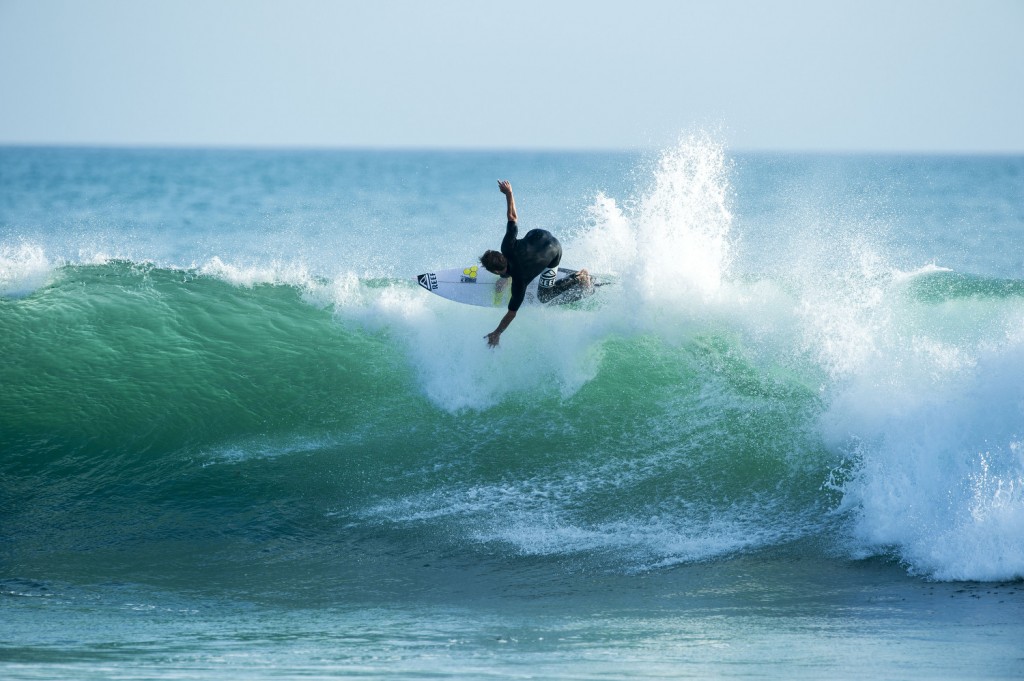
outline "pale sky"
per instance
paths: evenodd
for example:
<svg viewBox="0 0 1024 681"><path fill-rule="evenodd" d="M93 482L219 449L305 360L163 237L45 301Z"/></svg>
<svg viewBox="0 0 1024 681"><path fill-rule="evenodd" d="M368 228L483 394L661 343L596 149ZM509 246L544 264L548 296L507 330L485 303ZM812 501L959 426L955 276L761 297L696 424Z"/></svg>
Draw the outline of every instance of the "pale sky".
<svg viewBox="0 0 1024 681"><path fill-rule="evenodd" d="M606 1L352 0L0 0L0 144L625 149L660 147L695 129L711 130L733 150L952 152L1024 153L1024 0L826 0Z"/></svg>

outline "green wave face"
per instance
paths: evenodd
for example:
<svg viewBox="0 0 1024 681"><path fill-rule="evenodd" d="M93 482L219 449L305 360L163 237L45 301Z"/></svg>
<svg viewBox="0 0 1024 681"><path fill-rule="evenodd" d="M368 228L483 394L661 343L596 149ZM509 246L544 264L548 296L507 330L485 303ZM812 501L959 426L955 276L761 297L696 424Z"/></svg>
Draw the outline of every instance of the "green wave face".
<svg viewBox="0 0 1024 681"><path fill-rule="evenodd" d="M64 268L55 283L24 300L3 301L1 350L8 359L2 370L4 440L31 450L32 438L48 438L70 451L171 451L214 443L249 433L281 434L311 428L345 428L363 418L364 397L395 389L405 372L382 340L366 334L349 334L332 321L331 313L301 303L299 291L287 286L236 287L215 279L125 263Z"/></svg>

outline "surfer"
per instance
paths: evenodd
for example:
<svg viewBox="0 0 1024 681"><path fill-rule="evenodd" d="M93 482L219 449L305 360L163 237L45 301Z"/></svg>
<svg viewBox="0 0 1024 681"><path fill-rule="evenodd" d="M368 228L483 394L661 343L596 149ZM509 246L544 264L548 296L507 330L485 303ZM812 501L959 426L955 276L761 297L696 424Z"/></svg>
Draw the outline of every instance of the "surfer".
<svg viewBox="0 0 1024 681"><path fill-rule="evenodd" d="M499 190L505 195L507 204L507 227L500 251L487 250L479 259L484 268L500 277L497 286L501 289L511 279L511 296L506 313L495 330L485 336L490 347L498 346L500 337L516 316L517 312L524 300L526 289L530 282L540 274L537 298L544 303L572 287L588 288L592 285L588 272L584 269L555 283L561 256L561 244L550 232L540 229L534 229L527 232L523 239L517 239L518 230L516 209L511 185L508 180L498 180Z"/></svg>

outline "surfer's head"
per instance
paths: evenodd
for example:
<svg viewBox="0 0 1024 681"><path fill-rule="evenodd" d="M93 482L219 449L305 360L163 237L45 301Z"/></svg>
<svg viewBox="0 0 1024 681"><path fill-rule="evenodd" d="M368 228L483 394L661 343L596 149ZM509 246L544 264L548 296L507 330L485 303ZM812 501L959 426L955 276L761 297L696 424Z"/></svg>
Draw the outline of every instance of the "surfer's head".
<svg viewBox="0 0 1024 681"><path fill-rule="evenodd" d="M508 262L505 256L500 252L492 250L487 250L479 259L484 268L495 274L504 274L508 266Z"/></svg>

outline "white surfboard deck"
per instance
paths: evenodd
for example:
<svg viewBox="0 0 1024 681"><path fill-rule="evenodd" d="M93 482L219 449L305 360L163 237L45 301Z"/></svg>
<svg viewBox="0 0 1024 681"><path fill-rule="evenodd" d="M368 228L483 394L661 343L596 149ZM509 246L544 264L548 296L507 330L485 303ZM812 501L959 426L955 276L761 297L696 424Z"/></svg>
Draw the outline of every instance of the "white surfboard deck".
<svg viewBox="0 0 1024 681"><path fill-rule="evenodd" d="M479 265L474 265L464 268L443 269L418 275L416 279L419 286L434 294L456 302L485 307L506 307L511 296L511 279L505 279L503 287L499 289L497 283L500 278ZM591 292L585 292L579 290L571 291L548 302L549 306L578 300ZM536 297L540 278L536 277L527 287L524 304L541 304ZM556 282L575 273L572 269L558 268Z"/></svg>

